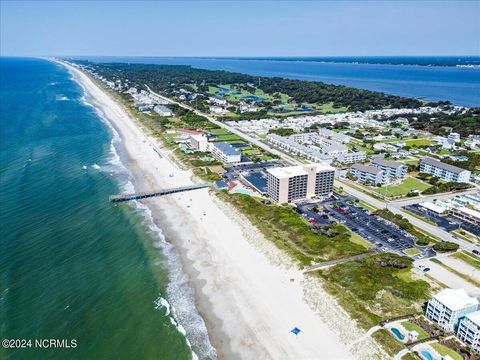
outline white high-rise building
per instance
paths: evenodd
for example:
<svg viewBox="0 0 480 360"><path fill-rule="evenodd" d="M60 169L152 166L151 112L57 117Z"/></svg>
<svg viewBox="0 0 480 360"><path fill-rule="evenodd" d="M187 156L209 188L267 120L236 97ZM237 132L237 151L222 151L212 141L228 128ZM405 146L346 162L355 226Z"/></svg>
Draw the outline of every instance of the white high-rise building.
<svg viewBox="0 0 480 360"><path fill-rule="evenodd" d="M334 174L335 170L333 167L323 164L310 164L308 165L302 165L287 167L280 167L267 169L267 192L272 199L278 203L284 203L291 202L295 200L306 199L316 196L327 196L333 192Z"/></svg>

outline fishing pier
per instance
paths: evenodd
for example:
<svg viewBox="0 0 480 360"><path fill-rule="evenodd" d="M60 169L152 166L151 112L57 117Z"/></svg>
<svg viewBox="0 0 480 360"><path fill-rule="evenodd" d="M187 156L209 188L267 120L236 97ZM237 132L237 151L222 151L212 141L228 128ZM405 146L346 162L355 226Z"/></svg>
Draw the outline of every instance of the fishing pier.
<svg viewBox="0 0 480 360"><path fill-rule="evenodd" d="M134 200L138 200L147 198L167 195L177 193L195 190L209 187L211 185L207 183L198 184L192 185L161 190L156 191L144 192L133 193L127 194L111 195L109 198L110 202L122 202Z"/></svg>

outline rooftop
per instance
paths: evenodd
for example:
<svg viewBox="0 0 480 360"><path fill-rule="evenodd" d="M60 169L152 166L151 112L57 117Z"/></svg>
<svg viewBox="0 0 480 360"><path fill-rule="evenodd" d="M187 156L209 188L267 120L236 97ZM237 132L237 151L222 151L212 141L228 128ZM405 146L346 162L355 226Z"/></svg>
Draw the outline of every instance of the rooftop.
<svg viewBox="0 0 480 360"><path fill-rule="evenodd" d="M362 164L358 163L351 165L351 168L364 172L370 173L376 175L382 171L381 169L375 167Z"/></svg>
<svg viewBox="0 0 480 360"><path fill-rule="evenodd" d="M473 322L479 326L480 326L480 311L476 311L471 313L465 316L468 318Z"/></svg>
<svg viewBox="0 0 480 360"><path fill-rule="evenodd" d="M335 169L328 165L317 163L312 164L292 166L288 167L282 167L270 168L266 171L271 174L277 178L288 178L296 176L307 175L309 170L313 170L317 173L323 171L334 171Z"/></svg>
<svg viewBox="0 0 480 360"><path fill-rule="evenodd" d="M478 219L480 219L480 212L476 210L468 208L469 207L461 207L454 209L465 214L469 215Z"/></svg>
<svg viewBox="0 0 480 360"><path fill-rule="evenodd" d="M477 299L469 296L463 288L459 289L450 289L448 288L441 291L433 297L454 312L456 311L472 305L478 305L479 303Z"/></svg>
<svg viewBox="0 0 480 360"><path fill-rule="evenodd" d="M440 161L430 157L423 157L421 161L423 163L425 163L432 166L438 167L445 170L458 174L464 171L469 171L449 164L444 163Z"/></svg>
<svg viewBox="0 0 480 360"><path fill-rule="evenodd" d="M225 142L220 142L216 143L213 143L214 146L228 156L233 155L240 155L240 152L232 146L232 145Z"/></svg>
<svg viewBox="0 0 480 360"><path fill-rule="evenodd" d="M401 163L389 160L379 159L374 159L373 161L372 159L372 164L379 164L377 165L393 168L397 168L404 165Z"/></svg>

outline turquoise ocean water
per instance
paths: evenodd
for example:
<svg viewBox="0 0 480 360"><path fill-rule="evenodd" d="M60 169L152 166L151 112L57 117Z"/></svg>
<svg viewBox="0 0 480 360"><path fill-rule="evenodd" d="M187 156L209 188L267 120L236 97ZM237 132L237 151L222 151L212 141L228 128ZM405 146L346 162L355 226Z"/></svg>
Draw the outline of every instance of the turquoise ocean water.
<svg viewBox="0 0 480 360"><path fill-rule="evenodd" d="M71 79L71 75L61 66L45 60L2 58L0 62L1 70L0 105L0 277L0 338L5 339L76 339L77 347L73 349L39 349L31 348L0 350L0 358L17 359L189 359L198 354L201 358L215 354L209 344L204 325L194 307L192 292L186 284L186 278L180 269L176 252L163 238L160 231L151 221L148 210L137 203L136 209L128 206L114 206L108 202L108 195L132 189L132 181L116 150L121 141L89 103L82 88Z"/></svg>

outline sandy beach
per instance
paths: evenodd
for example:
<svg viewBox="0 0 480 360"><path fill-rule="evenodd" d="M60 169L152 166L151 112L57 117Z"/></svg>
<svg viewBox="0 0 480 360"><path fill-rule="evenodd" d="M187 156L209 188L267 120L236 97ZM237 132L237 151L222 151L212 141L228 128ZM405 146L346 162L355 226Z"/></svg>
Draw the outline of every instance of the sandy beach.
<svg viewBox="0 0 480 360"><path fill-rule="evenodd" d="M282 253L263 237L261 233L250 226L247 220L228 205L223 203L207 190L203 189L180 194L152 199L142 202L151 209L154 221L163 231L167 240L178 249L183 266L183 270L188 276L190 285L195 291L197 308L206 323L211 343L216 348L219 359L351 359L388 358L369 338L350 349L348 345L364 334L349 317L322 288L318 280L304 274ZM123 149L128 160L128 166L136 179L136 191L142 191L193 184L191 171L181 169L168 159L169 150L164 148L142 130L135 120L130 118L124 109L79 70L64 64L92 97L93 104L100 109L111 124L121 136ZM295 326L303 331L297 336L289 332ZM153 148L158 147L164 156L160 156Z"/></svg>

